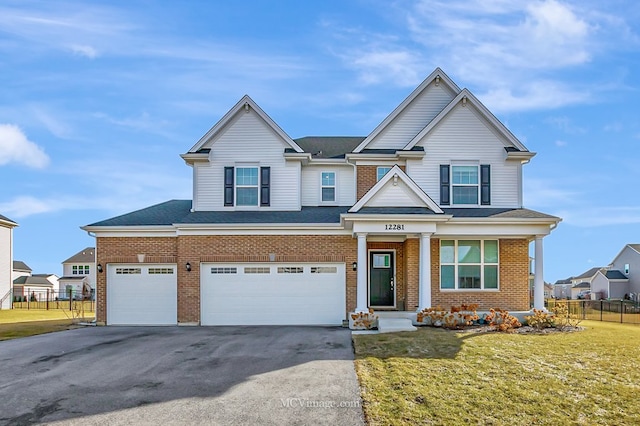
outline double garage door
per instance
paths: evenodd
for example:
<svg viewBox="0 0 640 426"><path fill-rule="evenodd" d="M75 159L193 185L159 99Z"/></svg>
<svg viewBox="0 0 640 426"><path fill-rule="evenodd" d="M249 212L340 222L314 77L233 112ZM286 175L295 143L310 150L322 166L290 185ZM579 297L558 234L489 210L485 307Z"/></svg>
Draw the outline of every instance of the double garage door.
<svg viewBox="0 0 640 426"><path fill-rule="evenodd" d="M345 316L345 263L231 263L227 264L213 263L201 263L201 291L200 304L202 325L340 325ZM113 325L177 325L177 266L173 264L110 264L107 269L107 323Z"/></svg>

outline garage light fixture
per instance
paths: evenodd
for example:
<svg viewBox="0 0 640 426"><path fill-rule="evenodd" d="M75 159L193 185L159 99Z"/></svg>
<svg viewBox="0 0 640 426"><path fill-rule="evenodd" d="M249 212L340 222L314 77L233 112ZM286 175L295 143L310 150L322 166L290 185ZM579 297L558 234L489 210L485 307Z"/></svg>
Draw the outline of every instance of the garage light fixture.
<svg viewBox="0 0 640 426"><path fill-rule="evenodd" d="M190 272L192 268L191 269L191 265L188 261L185 266L187 271Z"/></svg>
<svg viewBox="0 0 640 426"><path fill-rule="evenodd" d="M357 262L353 262L352 265L352 269L353 271L357 271Z"/></svg>
<svg viewBox="0 0 640 426"><path fill-rule="evenodd" d="M103 268L101 264L97 264L97 270L100 274L101 273L103 272Z"/></svg>

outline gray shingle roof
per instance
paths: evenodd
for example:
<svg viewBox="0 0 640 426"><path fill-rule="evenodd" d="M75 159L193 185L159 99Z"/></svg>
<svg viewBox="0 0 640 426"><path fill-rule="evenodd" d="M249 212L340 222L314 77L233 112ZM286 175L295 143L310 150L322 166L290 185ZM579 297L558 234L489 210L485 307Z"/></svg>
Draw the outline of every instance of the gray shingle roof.
<svg viewBox="0 0 640 426"><path fill-rule="evenodd" d="M348 212L350 206L322 207L302 207L301 211L205 211L191 212L192 200L172 200L126 214L94 223L88 226L102 227L119 226L169 226L173 224L263 224L271 223L312 224L338 224L340 220L340 214ZM474 218L498 218L551 219L556 217L526 209L482 208L452 208L444 209L444 213L455 217ZM425 207L364 207L357 214L423 214L432 215L436 213Z"/></svg>
<svg viewBox="0 0 640 426"><path fill-rule="evenodd" d="M17 222L14 221L8 218L7 217L0 214L0 220L12 223L13 224L17 225Z"/></svg>
<svg viewBox="0 0 640 426"><path fill-rule="evenodd" d="M639 252L640 252L640 244L628 244L628 246L629 246L635 250Z"/></svg>
<svg viewBox="0 0 640 426"><path fill-rule="evenodd" d="M25 271L30 272L33 270L27 265L23 261L15 260L14 259L12 269L15 271Z"/></svg>
<svg viewBox="0 0 640 426"><path fill-rule="evenodd" d="M24 285L52 287L54 285L47 280L46 276L42 276L38 275L39 276L23 276L17 278L13 281L14 285Z"/></svg>
<svg viewBox="0 0 640 426"><path fill-rule="evenodd" d="M79 276L75 275L77 276L64 276L59 278L59 281L81 281L87 278L86 276Z"/></svg>
<svg viewBox="0 0 640 426"><path fill-rule="evenodd" d="M590 278L594 276L602 267L594 267L577 276L576 276L572 279L579 279Z"/></svg>
<svg viewBox="0 0 640 426"><path fill-rule="evenodd" d="M294 140L305 152L310 153L316 158L337 158L344 157L345 154L353 151L366 137L353 137L349 136L341 137L330 137L308 136Z"/></svg>
<svg viewBox="0 0 640 426"><path fill-rule="evenodd" d="M573 277L570 277L566 279L557 280L554 284L554 285L571 284L571 281Z"/></svg>
<svg viewBox="0 0 640 426"><path fill-rule="evenodd" d="M87 247L61 263L91 263L95 262L95 247Z"/></svg>
<svg viewBox="0 0 640 426"><path fill-rule="evenodd" d="M579 283L574 285L573 288L579 288L577 289L584 288L589 289L591 286L592 285L588 282L581 282Z"/></svg>
<svg viewBox="0 0 640 426"><path fill-rule="evenodd" d="M609 279L628 279L621 271L617 270L608 270L605 272L605 276Z"/></svg>

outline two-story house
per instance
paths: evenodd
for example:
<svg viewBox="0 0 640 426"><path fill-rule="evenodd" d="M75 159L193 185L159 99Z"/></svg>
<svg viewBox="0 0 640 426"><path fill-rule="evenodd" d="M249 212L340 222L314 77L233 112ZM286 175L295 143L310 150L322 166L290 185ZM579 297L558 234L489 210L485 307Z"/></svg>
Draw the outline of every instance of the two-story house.
<svg viewBox="0 0 640 426"><path fill-rule="evenodd" d="M592 292L598 294L599 298L618 299L630 298L634 300L640 300L640 244L626 244L614 259L607 269L597 274L591 282Z"/></svg>
<svg viewBox="0 0 640 426"><path fill-rule="evenodd" d="M10 309L12 305L12 291L13 253L13 228L19 224L0 214L0 309Z"/></svg>
<svg viewBox="0 0 640 426"><path fill-rule="evenodd" d="M482 310L497 307L514 311L529 311L529 243L535 240L535 307L544 308L543 240L561 219L522 207L522 167L534 156L469 90L460 88L438 68L366 137L306 137L292 140L249 96L245 96L182 157L193 170L193 200L173 200L83 227L97 238L97 321L108 324L341 324L351 312L374 310L413 312L427 307L477 303Z"/></svg>
<svg viewBox="0 0 640 426"><path fill-rule="evenodd" d="M58 289L61 297L86 298L90 297L95 287L96 277L96 251L94 247L87 247L62 262L63 270L63 276L58 279Z"/></svg>

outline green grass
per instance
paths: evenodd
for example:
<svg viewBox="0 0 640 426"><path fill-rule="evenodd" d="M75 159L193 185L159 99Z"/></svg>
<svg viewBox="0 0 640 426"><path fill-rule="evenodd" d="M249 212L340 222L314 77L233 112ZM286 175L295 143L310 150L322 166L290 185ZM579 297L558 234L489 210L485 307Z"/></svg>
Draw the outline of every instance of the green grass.
<svg viewBox="0 0 640 426"><path fill-rule="evenodd" d="M417 332L374 335L355 335L356 369L361 385L365 415L369 424L422 424L445 425L488 424L495 425L640 424L640 405L636 402L640 389L640 365L637 360L640 349L640 326L634 325L584 321L585 331L542 335L487 333L460 333L427 327L420 328Z"/></svg>
<svg viewBox="0 0 640 426"><path fill-rule="evenodd" d="M77 314L71 312L59 309L51 310L39 310L11 309L9 310L0 310L0 341L5 340L65 330L76 327L76 323L82 319L74 318ZM89 313L85 312L85 318L90 321L94 316L92 312Z"/></svg>

